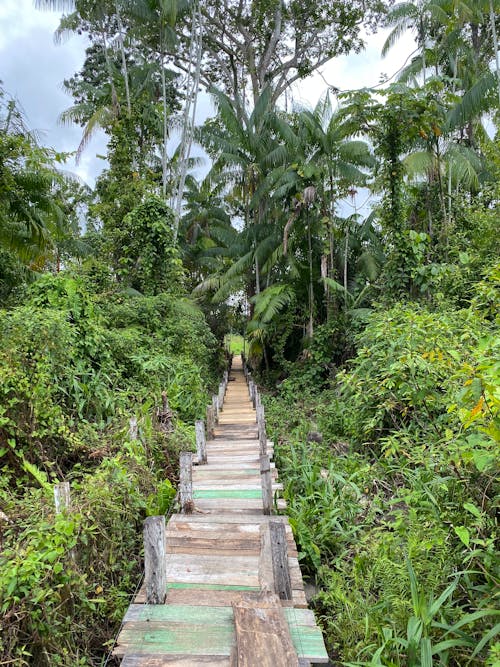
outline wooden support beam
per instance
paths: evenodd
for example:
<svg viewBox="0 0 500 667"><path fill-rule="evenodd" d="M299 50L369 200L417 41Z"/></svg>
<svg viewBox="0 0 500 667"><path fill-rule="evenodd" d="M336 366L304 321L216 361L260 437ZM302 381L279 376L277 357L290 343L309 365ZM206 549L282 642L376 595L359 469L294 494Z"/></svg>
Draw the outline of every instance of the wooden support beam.
<svg viewBox="0 0 500 667"><path fill-rule="evenodd" d="M213 413L213 405L208 405L206 409L206 426L207 438L211 440L214 436L214 431L215 425Z"/></svg>
<svg viewBox="0 0 500 667"><path fill-rule="evenodd" d="M134 441L138 439L138 423L137 418L136 416L132 416L129 420L129 439L130 441Z"/></svg>
<svg viewBox="0 0 500 667"><path fill-rule="evenodd" d="M272 512L273 501L272 480L270 469L270 463L269 456L266 454L260 456L260 462L261 482L263 506L263 513L269 516Z"/></svg>
<svg viewBox="0 0 500 667"><path fill-rule="evenodd" d="M225 386L224 382L219 383L218 402L218 408L220 412L223 408L224 399L225 395Z"/></svg>
<svg viewBox="0 0 500 667"><path fill-rule="evenodd" d="M54 498L56 515L66 510L69 510L71 506L70 491L70 486L69 482L62 482L54 485Z"/></svg>
<svg viewBox="0 0 500 667"><path fill-rule="evenodd" d="M192 476L192 454L189 452L180 452L180 476L179 491L181 511L187 513L191 513L193 509L193 499Z"/></svg>
<svg viewBox="0 0 500 667"><path fill-rule="evenodd" d="M264 416L264 410L263 406L258 406L258 428L259 448L259 452L261 456L267 454L267 437L266 424Z"/></svg>
<svg viewBox="0 0 500 667"><path fill-rule="evenodd" d="M145 576L146 604L164 604L166 597L166 585L167 581L166 574L167 565L166 550L166 535L165 516L150 516L145 520L143 534L144 542Z"/></svg>
<svg viewBox="0 0 500 667"><path fill-rule="evenodd" d="M284 523L279 519L270 519L269 524L272 562L273 566L274 588L277 595L283 600L292 600L292 589L290 573L288 563L288 558L287 543Z"/></svg>
<svg viewBox="0 0 500 667"><path fill-rule="evenodd" d="M217 424L219 420L218 396L213 394L212 399L212 404L214 419L214 424Z"/></svg>
<svg viewBox="0 0 500 667"><path fill-rule="evenodd" d="M198 461L199 464L207 464L206 436L205 438L205 425L203 420L196 420L195 423L196 445L197 449Z"/></svg>
<svg viewBox="0 0 500 667"><path fill-rule="evenodd" d="M255 405L255 392L256 388L255 384L253 380L250 380L248 384L249 393L249 397L252 402L253 405Z"/></svg>

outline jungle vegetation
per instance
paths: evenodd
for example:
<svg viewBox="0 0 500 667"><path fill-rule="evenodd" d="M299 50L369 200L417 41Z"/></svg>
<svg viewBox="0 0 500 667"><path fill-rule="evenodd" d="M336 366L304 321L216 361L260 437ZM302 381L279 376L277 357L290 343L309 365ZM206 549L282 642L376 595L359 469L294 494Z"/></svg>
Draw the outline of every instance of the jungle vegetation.
<svg viewBox="0 0 500 667"><path fill-rule="evenodd" d="M67 156L42 145L7 90L0 89L0 664L37 667L104 666L123 613L140 577L140 540L143 517L168 511L175 493L177 452L193 444L195 418L200 418L223 364L223 338L229 331L244 337L247 357L264 390L268 422L303 569L317 588L313 601L334 664L433 667L500 664L497 530L500 423L500 78L498 42L499 0L420 0L396 3L379 0L261 0L254 2L227 0L36 0L39 9L65 9L56 39L86 33L89 43L82 68L63 84L74 100L61 119L82 126L81 155L97 127L108 135L108 165L91 190L62 170ZM362 50L367 33L386 28L385 53L411 32L417 49L395 78L374 87L344 92L328 88L312 108L288 104L291 87L337 56ZM71 483L72 513L55 514L52 485L65 479ZM211 94L215 115L198 127L194 122L200 89ZM197 142L210 158L202 178L190 151ZM167 426L155 417L165 392L171 414ZM138 434L129 431L130 417L137 418ZM363 193L371 194L369 207L359 205ZM171 137L179 137L178 148L169 150Z"/></svg>

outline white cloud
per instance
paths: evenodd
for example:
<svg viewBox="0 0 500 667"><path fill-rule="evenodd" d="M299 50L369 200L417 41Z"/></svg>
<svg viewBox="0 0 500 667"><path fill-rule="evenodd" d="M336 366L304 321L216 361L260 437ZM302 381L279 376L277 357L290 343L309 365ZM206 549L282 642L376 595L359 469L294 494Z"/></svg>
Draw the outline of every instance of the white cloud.
<svg viewBox="0 0 500 667"><path fill-rule="evenodd" d="M43 144L62 152L74 152L80 141L82 130L77 126L61 126L58 120L60 114L72 104L72 99L62 89L63 80L71 76L80 69L84 61L86 44L85 38L76 36L61 45L54 45L53 34L59 23L61 13L35 10L33 0L0 0L0 78L7 93L19 101L26 114L29 127L38 132ZM103 161L96 158L94 154L105 152L105 136L100 132L89 146L79 166L75 165L74 159L67 162L66 169L75 173L87 183L92 184L104 165Z"/></svg>
<svg viewBox="0 0 500 667"><path fill-rule="evenodd" d="M84 38L76 36L63 45L56 46L53 41L53 34L59 23L60 13L36 10L33 0L0 0L0 77L7 92L19 100L26 112L29 125L41 133L43 143L60 151L75 152L81 137L81 128L74 126L61 126L57 120L60 114L72 104L72 99L61 90L62 81L80 69L84 61L86 42ZM326 89L325 79L330 84L342 90L376 85L382 72L391 75L401 67L409 53L415 48L411 37L400 41L385 61L381 60L380 51L388 31L382 31L376 35L369 35L367 49L361 54L339 57L322 69L323 78L317 74L295 85L293 91L293 100L313 106ZM106 163L95 155L106 153L106 137L101 131L87 148L78 167L72 161L66 165L68 169L75 172L91 186ZM199 99L197 121L203 120L213 114L213 106L205 93Z"/></svg>

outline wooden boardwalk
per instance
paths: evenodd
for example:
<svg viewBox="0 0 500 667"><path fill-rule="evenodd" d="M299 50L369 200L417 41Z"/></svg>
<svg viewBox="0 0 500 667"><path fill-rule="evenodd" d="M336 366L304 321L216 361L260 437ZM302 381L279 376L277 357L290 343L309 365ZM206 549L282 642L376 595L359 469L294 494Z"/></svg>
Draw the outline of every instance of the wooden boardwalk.
<svg viewBox="0 0 500 667"><path fill-rule="evenodd" d="M122 658L121 667L203 666L232 667L242 664L260 666L269 663L261 658L238 659L234 604L252 594L255 598L260 590L272 590L273 574L270 550L265 538L271 517L263 515L258 435L254 410L249 398L240 358L236 356L215 437L207 442L207 464L192 467L194 512L173 515L167 525L167 596L165 604L146 604L145 590L140 591L126 613L114 654ZM280 615L284 616L298 659L295 663L288 658L271 656L273 667L288 667L292 664L328 663L321 632L316 625L313 613L308 609L293 536L286 517L282 517L286 531L292 600L281 600ZM280 490L275 467L272 463L273 489ZM284 500L278 500L278 507L285 508ZM272 456L272 443L268 443L268 453Z"/></svg>

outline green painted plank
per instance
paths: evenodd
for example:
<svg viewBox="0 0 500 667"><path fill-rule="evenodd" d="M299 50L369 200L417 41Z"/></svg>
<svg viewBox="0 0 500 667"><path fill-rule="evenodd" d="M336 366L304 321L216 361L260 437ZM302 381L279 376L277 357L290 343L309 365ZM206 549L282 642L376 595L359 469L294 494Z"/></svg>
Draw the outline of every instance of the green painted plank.
<svg viewBox="0 0 500 667"><path fill-rule="evenodd" d="M145 649L152 655L167 653L173 653L191 655L220 655L229 654L234 638L234 626L229 624L217 625L172 624L168 627L150 627L151 623L134 623L124 625L118 639L118 644L122 647L126 646L127 652L133 652L137 649Z"/></svg>
<svg viewBox="0 0 500 667"><path fill-rule="evenodd" d="M145 648L152 654L173 652L194 655L229 654L234 640L234 619L232 607L199 607L192 605L131 605L124 620L125 624L119 638L119 644L124 645L133 650L140 647ZM299 657L318 662L329 661L320 628L311 625L311 615L309 610L284 608L285 617L288 623L292 640Z"/></svg>
<svg viewBox="0 0 500 667"><path fill-rule="evenodd" d="M199 583L172 582L167 584L167 589L187 589L212 590L217 591L258 591L261 589L256 586L234 585Z"/></svg>
<svg viewBox="0 0 500 667"><path fill-rule="evenodd" d="M194 499L211 499L224 498L247 499L260 499L262 494L260 489L249 489L233 490L215 489L213 490L194 490L193 495Z"/></svg>
<svg viewBox="0 0 500 667"><path fill-rule="evenodd" d="M130 605L123 622L143 621L177 623L202 625L203 624L216 625L227 624L231 625L233 622L233 614L232 607L218 607L183 605Z"/></svg>
<svg viewBox="0 0 500 667"><path fill-rule="evenodd" d="M318 627L313 627L299 626L289 623L289 628L292 640L299 658L308 658L313 662L328 661L328 656L321 631Z"/></svg>
<svg viewBox="0 0 500 667"><path fill-rule="evenodd" d="M202 623L219 623L223 621L231 623L233 619L233 611L231 606L201 606L182 604L171 604L157 605L131 604L123 621L146 621L191 622L195 624ZM314 627L314 616L310 610L306 609L283 608L285 617L290 627L299 626Z"/></svg>
<svg viewBox="0 0 500 667"><path fill-rule="evenodd" d="M118 645L127 652L133 652L139 649L145 650L152 655L171 653L190 655L229 655L234 641L234 622L218 624L202 623L204 624L170 622L167 628L163 623L152 622L133 622L125 624L118 638ZM304 658L314 662L321 662L328 659L320 629L293 625L290 628L291 637L299 658Z"/></svg>

